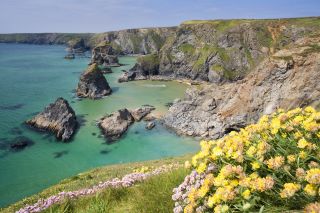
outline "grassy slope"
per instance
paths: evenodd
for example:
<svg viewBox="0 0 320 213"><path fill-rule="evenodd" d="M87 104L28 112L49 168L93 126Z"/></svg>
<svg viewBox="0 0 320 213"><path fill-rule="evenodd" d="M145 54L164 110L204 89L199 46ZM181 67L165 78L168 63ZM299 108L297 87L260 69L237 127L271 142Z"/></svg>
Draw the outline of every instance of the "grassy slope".
<svg viewBox="0 0 320 213"><path fill-rule="evenodd" d="M67 201L60 205L54 206L46 211L44 212L77 212L81 213L110 212L120 213L127 212L135 213L164 212L171 212L175 203L171 199L172 193L172 189L180 184L184 178L190 171L183 168L171 172L165 173L155 177L153 177L140 184L127 188L108 189L94 196L86 197L71 201Z"/></svg>
<svg viewBox="0 0 320 213"><path fill-rule="evenodd" d="M132 173L134 169L142 168L140 167L144 166L153 167L158 167L165 164L176 163L182 163L186 160L191 158L191 155L187 155L180 157L174 157L165 159L134 163L120 164L108 166L97 168L87 172L81 173L77 175L64 180L54 186L50 187L39 193L31 196L22 200L3 209L0 209L0 212L14 212L22 207L27 204L31 204L36 203L38 199L42 198L46 198L50 196L58 193L62 191L67 191L76 190L92 186L97 184L101 181L105 181L117 177L121 177L129 173ZM168 198L171 199L171 196Z"/></svg>

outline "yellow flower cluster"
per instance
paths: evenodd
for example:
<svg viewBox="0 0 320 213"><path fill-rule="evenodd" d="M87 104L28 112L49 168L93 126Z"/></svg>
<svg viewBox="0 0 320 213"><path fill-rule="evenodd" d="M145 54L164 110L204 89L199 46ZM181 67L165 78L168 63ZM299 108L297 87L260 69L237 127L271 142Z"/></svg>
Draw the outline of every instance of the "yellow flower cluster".
<svg viewBox="0 0 320 213"><path fill-rule="evenodd" d="M207 206L215 212L225 212L235 210L241 205L244 210L258 208L257 198L264 194L264 200L269 195L270 202L288 206L292 205L299 206L294 202L289 202L293 197L297 200L302 202L302 206L315 201L320 195L320 119L320 113L311 107L307 107L304 109L298 108L287 112L280 110L270 116L264 115L257 123L248 126L238 132L232 132L220 139L209 141L201 141L201 151L192 158L192 165L200 175L205 173L209 164L215 164L217 169L210 174L206 174L203 184L198 188L193 188L189 194L188 199L191 204L187 208L192 212L199 206Z"/></svg>

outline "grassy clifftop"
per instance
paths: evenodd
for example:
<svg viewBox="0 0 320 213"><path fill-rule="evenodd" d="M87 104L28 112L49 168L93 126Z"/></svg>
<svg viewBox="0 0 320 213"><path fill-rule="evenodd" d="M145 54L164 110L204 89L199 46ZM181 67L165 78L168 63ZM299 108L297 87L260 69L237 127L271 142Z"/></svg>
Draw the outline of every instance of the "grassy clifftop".
<svg viewBox="0 0 320 213"><path fill-rule="evenodd" d="M155 191L164 189L166 194L162 195L166 201L164 205L170 205L170 209L172 209L171 193L173 188L181 182L188 171L184 169L180 169L173 173L165 174L161 177L159 182L156 176L150 180L150 185L148 184L140 188L131 189L107 190L98 195L99 198L90 196L79 200L71 201L66 201L64 204L51 207L56 212L71 212L77 208L77 212L104 212L102 211L94 210L94 208L118 208L119 203L125 204L129 202L131 206L122 205L122 211L126 208L136 208L140 209L142 206L137 204L136 206L134 198L138 196L142 196L142 190L149 194L145 196L154 196L153 201L156 202L158 198L155 196L159 193ZM160 166L175 163L182 163L188 159L190 159L192 155L184 155L186 156L149 161L114 165L97 168L87 172L82 173L64 180L54 186L50 187L39 193L24 199L3 209L0 209L0 212L9 213L16 211L28 204L35 204L40 198L44 199L63 191L72 191L90 187L104 181L118 177L120 178L127 174L132 173L135 169L139 169L142 167L156 168ZM109 201L112 202L112 206L107 206ZM90 204L91 202L96 202L92 207ZM153 188L153 191L148 189L149 187ZM129 196L135 193L134 197ZM120 196L123 199L117 200Z"/></svg>

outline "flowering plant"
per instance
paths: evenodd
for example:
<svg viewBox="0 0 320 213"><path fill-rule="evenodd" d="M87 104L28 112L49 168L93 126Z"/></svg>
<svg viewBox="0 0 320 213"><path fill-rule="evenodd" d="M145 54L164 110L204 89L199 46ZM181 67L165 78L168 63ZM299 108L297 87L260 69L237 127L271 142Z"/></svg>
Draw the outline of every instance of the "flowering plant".
<svg viewBox="0 0 320 213"><path fill-rule="evenodd" d="M176 201L174 212L238 212L258 211L266 206L281 206L289 209L296 208L320 209L319 199L320 189L320 162L319 158L320 154L319 146L320 138L320 113L311 107L307 107L304 109L298 108L287 112L280 110L269 116L265 115L255 124L250 125L238 132L232 132L220 139L209 141L201 141L201 151L192 158L192 166L194 170L187 176L182 184L174 190L173 200Z"/></svg>

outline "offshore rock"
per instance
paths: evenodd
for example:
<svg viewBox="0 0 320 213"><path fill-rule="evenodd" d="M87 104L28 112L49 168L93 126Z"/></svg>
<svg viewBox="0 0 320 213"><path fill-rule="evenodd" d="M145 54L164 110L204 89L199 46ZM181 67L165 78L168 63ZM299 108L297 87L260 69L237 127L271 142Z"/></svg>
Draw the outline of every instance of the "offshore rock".
<svg viewBox="0 0 320 213"><path fill-rule="evenodd" d="M78 84L77 91L77 96L80 97L85 97L93 99L101 98L104 96L111 95L112 91L106 79L103 75L100 69L96 63L95 63L91 65L90 65L86 71L81 75L80 80Z"/></svg>
<svg viewBox="0 0 320 213"><path fill-rule="evenodd" d="M53 132L56 136L56 138L60 140L65 141L69 140L75 132L78 125L75 113L66 100L60 97L55 102L50 104L46 107L45 107L44 111L40 113L30 120L26 121L27 124L38 129L46 130ZM23 146L25 144L20 144Z"/></svg>
<svg viewBox="0 0 320 213"><path fill-rule="evenodd" d="M128 128L134 121L134 119L129 110L125 109L121 109L114 113L102 118L99 122L98 125L107 139L115 140L119 138L126 132Z"/></svg>

